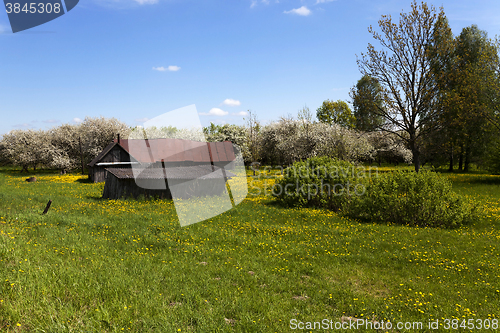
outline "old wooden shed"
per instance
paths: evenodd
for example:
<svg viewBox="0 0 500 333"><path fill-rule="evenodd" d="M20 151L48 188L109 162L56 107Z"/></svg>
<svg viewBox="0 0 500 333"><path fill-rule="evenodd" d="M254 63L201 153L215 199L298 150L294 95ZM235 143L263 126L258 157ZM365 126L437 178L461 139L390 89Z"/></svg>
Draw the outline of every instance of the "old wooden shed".
<svg viewBox="0 0 500 333"><path fill-rule="evenodd" d="M134 165L140 164L149 168L163 168L193 166L210 164L221 168L226 167L235 160L235 152L232 143L228 141L222 142L202 142L187 140L166 138L162 139L138 140L134 139L119 139L112 142L93 160L88 164L89 170L89 179L93 182L101 182L105 181L109 171L116 168L123 169L130 169Z"/></svg>

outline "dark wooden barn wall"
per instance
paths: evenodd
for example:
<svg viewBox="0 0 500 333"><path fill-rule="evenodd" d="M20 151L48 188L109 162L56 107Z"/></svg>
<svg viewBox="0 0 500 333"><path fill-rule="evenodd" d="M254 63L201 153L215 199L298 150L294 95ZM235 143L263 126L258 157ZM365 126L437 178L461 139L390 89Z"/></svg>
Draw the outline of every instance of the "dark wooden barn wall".
<svg viewBox="0 0 500 333"><path fill-rule="evenodd" d="M145 198L156 197L163 199L172 199L172 195L167 185L167 190L155 190L145 189L138 186L137 185L134 179L120 179L111 173L108 174L103 192L102 198L109 199L117 199L131 197L136 199L142 194ZM218 195L226 191L226 184L219 179L210 179L208 180L199 180L199 182L203 182L203 187L200 189L196 189L189 193L183 193L181 197L186 198L191 197L193 193L197 196L201 196ZM176 185L185 182L185 180L176 180L174 181L170 180L170 185ZM151 180L155 182L159 180Z"/></svg>
<svg viewBox="0 0 500 333"><path fill-rule="evenodd" d="M98 162L101 163L124 162L130 162L130 155L119 146L115 146ZM89 176L92 182L105 182L107 174L106 168L115 168L113 167L122 168L131 168L131 165L123 165L109 166L111 165L103 166L99 166L95 165L94 167L90 168L89 172Z"/></svg>
<svg viewBox="0 0 500 333"><path fill-rule="evenodd" d="M142 194L145 198L156 197L163 199L172 199L172 197L169 189L163 190L155 190L145 189L140 187L136 184L134 179L118 179L114 174L109 173L105 185L102 198L109 199L118 199L123 198L132 197L136 199Z"/></svg>

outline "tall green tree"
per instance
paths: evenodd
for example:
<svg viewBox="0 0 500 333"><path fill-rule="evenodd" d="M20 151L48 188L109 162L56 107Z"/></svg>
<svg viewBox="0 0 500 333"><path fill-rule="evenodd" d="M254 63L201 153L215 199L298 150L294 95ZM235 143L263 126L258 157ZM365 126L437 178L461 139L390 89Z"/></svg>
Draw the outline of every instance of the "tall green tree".
<svg viewBox="0 0 500 333"><path fill-rule="evenodd" d="M493 75L489 77L488 89L487 89L486 93L488 104L491 108L491 113L489 113L487 117L494 130L494 134L489 147L487 161L489 170L497 174L500 174L500 61L493 67L495 67ZM500 40L497 38L494 43L494 45L497 51L497 55L500 54Z"/></svg>
<svg viewBox="0 0 500 333"><path fill-rule="evenodd" d="M378 115L382 116L389 126L385 130L394 133L402 138L412 152L415 169L418 173L420 166L421 142L423 137L433 130L432 122L436 118L437 84L434 79L430 61L427 55L428 48L432 41L435 25L438 20L445 17L444 11L441 9L438 13L434 6L430 7L424 2L420 5L413 1L410 13L401 13L398 23L393 22L391 16L384 15L378 22L381 33L376 32L372 27L368 29L374 39L380 43L383 49L379 51L369 43L367 53L362 55L357 61L360 70L363 75L368 75L376 79L382 88L381 95L386 108L378 111Z"/></svg>
<svg viewBox="0 0 500 333"><path fill-rule="evenodd" d="M486 143L490 134L488 118L492 111L488 102L487 96L488 86L491 78L494 74L494 67L498 60L496 49L487 36L486 32L479 29L476 25L472 25L463 29L461 33L457 38L457 45L456 50L457 58L456 77L458 84L453 88L456 108L459 110L457 120L461 128L460 135L460 142L461 146L460 157L463 156L464 164L464 170L468 171L473 158L480 156L485 152Z"/></svg>
<svg viewBox="0 0 500 333"><path fill-rule="evenodd" d="M354 116L352 111L346 102L341 100L334 101L326 100L317 110L316 116L320 122L330 124L337 124L343 127L348 128L354 128L356 120Z"/></svg>
<svg viewBox="0 0 500 333"><path fill-rule="evenodd" d="M437 84L438 90L436 108L439 112L439 116L436 122L439 134L431 136L432 140L426 139L427 148L430 144L436 147L435 152L438 153L440 147L449 154L449 168L452 172L454 163L458 159L459 170L468 171L472 161L481 162L487 152L488 142L492 141L492 127L496 124L492 121L495 116L491 101L495 93L495 82L498 82L498 56L496 44L489 40L486 33L474 25L464 28L459 36L454 39L446 19L441 19L436 24L433 40L428 50L428 56L433 70L434 80Z"/></svg>
<svg viewBox="0 0 500 333"><path fill-rule="evenodd" d="M492 43L496 49L497 58L497 63L493 65L494 69L493 74L488 78L489 80L487 94L487 98L492 110L492 113L488 115L488 119L495 128L500 132L500 62L499 58L500 50L500 40L498 37Z"/></svg>
<svg viewBox="0 0 500 333"><path fill-rule="evenodd" d="M424 138L423 149L424 150L422 159L424 163L430 161L430 162L440 164L448 159L450 164L449 171L453 171L455 151L457 146L457 129L455 124L456 118L454 114L456 108L450 102L450 98L453 88L456 83L453 77L456 64L456 42L446 16L440 16L435 24L432 37L427 50L427 56L431 65L433 84L437 86L436 93L436 101L434 105L437 115L428 126L433 127L431 133Z"/></svg>
<svg viewBox="0 0 500 333"><path fill-rule="evenodd" d="M356 120L355 125L356 129L364 131L373 131L380 128L384 122L384 118L379 114L384 111L382 93L382 89L378 81L374 78L368 75L363 75L361 79L359 79L356 85L351 89L350 94L353 101L354 115Z"/></svg>

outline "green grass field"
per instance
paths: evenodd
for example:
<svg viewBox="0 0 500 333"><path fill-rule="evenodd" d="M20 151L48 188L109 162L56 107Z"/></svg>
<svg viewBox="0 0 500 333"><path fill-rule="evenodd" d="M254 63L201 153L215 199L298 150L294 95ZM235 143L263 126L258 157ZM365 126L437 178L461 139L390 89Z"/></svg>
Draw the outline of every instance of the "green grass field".
<svg viewBox="0 0 500 333"><path fill-rule="evenodd" d="M444 174L453 181L454 190L473 199L479 206L483 216L475 224L454 230L431 229L357 222L323 210L281 208L272 198L255 194L255 186L262 186L263 179L253 180L251 194L236 208L212 219L184 228L180 228L172 201L100 200L103 184L87 183L84 176L37 172L37 183L28 183L18 170L2 168L0 172L0 332L266 332L315 331L291 328L290 321L313 322L327 319L337 323L348 317L381 322L424 322L439 320L439 331L445 332L445 319L473 320L477 328L480 319L497 326L500 313L500 177L480 174ZM393 328L387 332L429 332L429 328L399 329ZM40 215L49 199L54 201L47 215ZM458 326L458 331L469 331Z"/></svg>

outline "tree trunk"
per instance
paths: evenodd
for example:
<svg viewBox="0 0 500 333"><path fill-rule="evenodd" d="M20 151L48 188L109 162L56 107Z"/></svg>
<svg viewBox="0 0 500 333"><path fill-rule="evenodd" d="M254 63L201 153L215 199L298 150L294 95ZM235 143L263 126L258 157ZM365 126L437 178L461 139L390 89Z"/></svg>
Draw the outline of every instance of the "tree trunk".
<svg viewBox="0 0 500 333"><path fill-rule="evenodd" d="M453 154L453 145L451 148L450 154L450 158L449 163L450 161L449 168L449 172L453 172L454 157Z"/></svg>
<svg viewBox="0 0 500 333"><path fill-rule="evenodd" d="M413 161L416 173L417 172L418 173L420 169L421 164L420 157L420 152L418 147L416 143L416 137L410 133L409 147L412 152Z"/></svg>
<svg viewBox="0 0 500 333"><path fill-rule="evenodd" d="M415 167L415 171L418 173L420 169L420 153L418 149L417 148L413 148L412 151L414 167Z"/></svg>
<svg viewBox="0 0 500 333"><path fill-rule="evenodd" d="M459 162L459 171L463 171L463 147L462 145L460 149Z"/></svg>
<svg viewBox="0 0 500 333"><path fill-rule="evenodd" d="M464 171L465 172L469 172L470 160L471 156L470 149L469 145L466 146L465 154Z"/></svg>

